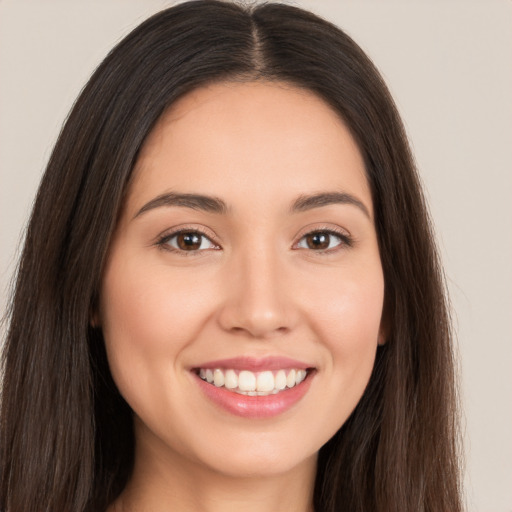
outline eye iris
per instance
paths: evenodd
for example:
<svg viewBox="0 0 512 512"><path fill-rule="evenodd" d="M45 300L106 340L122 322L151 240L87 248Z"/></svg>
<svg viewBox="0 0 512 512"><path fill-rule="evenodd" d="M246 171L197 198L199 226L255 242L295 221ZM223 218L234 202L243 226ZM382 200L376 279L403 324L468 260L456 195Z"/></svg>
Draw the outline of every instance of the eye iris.
<svg viewBox="0 0 512 512"><path fill-rule="evenodd" d="M330 239L330 235L327 233L314 233L307 236L306 239L308 248L319 250L326 249L329 247Z"/></svg>
<svg viewBox="0 0 512 512"><path fill-rule="evenodd" d="M194 233L182 233L177 236L177 244L179 248L186 251L189 250L196 250L200 248L201 244L201 235Z"/></svg>

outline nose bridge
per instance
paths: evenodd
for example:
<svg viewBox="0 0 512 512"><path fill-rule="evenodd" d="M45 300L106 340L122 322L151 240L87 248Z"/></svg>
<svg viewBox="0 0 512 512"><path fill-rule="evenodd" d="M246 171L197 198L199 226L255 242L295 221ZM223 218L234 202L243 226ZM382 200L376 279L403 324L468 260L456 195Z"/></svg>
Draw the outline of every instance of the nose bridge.
<svg viewBox="0 0 512 512"><path fill-rule="evenodd" d="M286 274L282 259L275 248L252 246L234 255L228 269L228 291L221 315L223 327L231 331L243 331L254 337L266 337L278 332L284 332L292 328L293 320L293 306L290 300L290 295L286 285Z"/></svg>

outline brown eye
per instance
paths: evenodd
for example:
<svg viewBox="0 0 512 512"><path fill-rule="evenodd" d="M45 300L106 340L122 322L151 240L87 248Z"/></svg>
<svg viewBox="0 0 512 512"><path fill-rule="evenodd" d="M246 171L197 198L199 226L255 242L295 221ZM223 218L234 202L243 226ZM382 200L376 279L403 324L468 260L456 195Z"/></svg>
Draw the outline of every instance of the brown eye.
<svg viewBox="0 0 512 512"><path fill-rule="evenodd" d="M174 249L180 251L190 252L203 250L216 248L217 246L206 236L200 232L192 231L183 231L170 236L165 239L164 243Z"/></svg>
<svg viewBox="0 0 512 512"><path fill-rule="evenodd" d="M349 238L344 236L343 235L328 231L314 231L303 236L297 245L298 248L319 251L334 249L340 246L346 245L350 245Z"/></svg>
<svg viewBox="0 0 512 512"><path fill-rule="evenodd" d="M176 236L177 245L180 249L185 250L196 250L200 248L201 244L201 240L202 236L195 233L181 233Z"/></svg>
<svg viewBox="0 0 512 512"><path fill-rule="evenodd" d="M307 246L310 249L322 250L328 248L330 244L330 238L331 238L330 234L326 233L318 232L320 233L313 233L306 236L305 238Z"/></svg>

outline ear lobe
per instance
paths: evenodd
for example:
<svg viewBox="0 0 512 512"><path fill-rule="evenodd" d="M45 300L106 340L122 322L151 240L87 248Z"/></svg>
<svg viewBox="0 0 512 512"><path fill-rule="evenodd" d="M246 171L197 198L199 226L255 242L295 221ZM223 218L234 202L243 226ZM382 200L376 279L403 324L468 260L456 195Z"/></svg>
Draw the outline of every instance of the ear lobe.
<svg viewBox="0 0 512 512"><path fill-rule="evenodd" d="M100 322L97 314L91 314L90 317L89 323L90 327L95 328L99 328L100 326Z"/></svg>
<svg viewBox="0 0 512 512"><path fill-rule="evenodd" d="M389 305L388 300L385 299L384 302L382 314L380 324L377 341L379 346L385 345L390 336L392 321L392 316Z"/></svg>
<svg viewBox="0 0 512 512"><path fill-rule="evenodd" d="M93 305L90 309L89 318L89 323L90 327L94 328L98 328L101 327L101 323L99 311L97 305Z"/></svg>
<svg viewBox="0 0 512 512"><path fill-rule="evenodd" d="M389 315L385 313L381 319L377 341L379 346L382 346L386 344L390 334Z"/></svg>

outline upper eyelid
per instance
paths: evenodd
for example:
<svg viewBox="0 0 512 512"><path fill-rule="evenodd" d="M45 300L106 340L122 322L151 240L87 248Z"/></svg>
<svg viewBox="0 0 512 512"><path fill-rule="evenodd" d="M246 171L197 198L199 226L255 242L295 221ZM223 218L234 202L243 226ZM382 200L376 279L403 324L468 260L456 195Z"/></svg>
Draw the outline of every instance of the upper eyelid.
<svg viewBox="0 0 512 512"><path fill-rule="evenodd" d="M168 236L164 238L162 242L166 245L169 245L174 250L187 253L202 252L206 250L216 250L221 249L220 245L214 241L206 235L200 232L196 232L184 230L185 231L179 231L175 233L172 233ZM199 238L202 238L208 242L211 246L203 249L199 248L190 250L186 250L178 247L174 247L170 242L174 239L179 237L182 234L189 234L192 233L195 235L199 235ZM201 241L200 246L203 245Z"/></svg>
<svg viewBox="0 0 512 512"><path fill-rule="evenodd" d="M294 239L299 240L309 234L319 232L327 232L336 234L340 236L352 239L352 234L348 230L337 225L329 224L321 224L317 225L310 225L306 226L299 231Z"/></svg>
<svg viewBox="0 0 512 512"><path fill-rule="evenodd" d="M173 237L182 233L198 233L203 236L204 236L217 245L221 245L219 241L217 234L210 229L204 226L190 225L185 224L177 226L168 229L164 231L156 237L156 242L160 241L164 239L169 239Z"/></svg>

